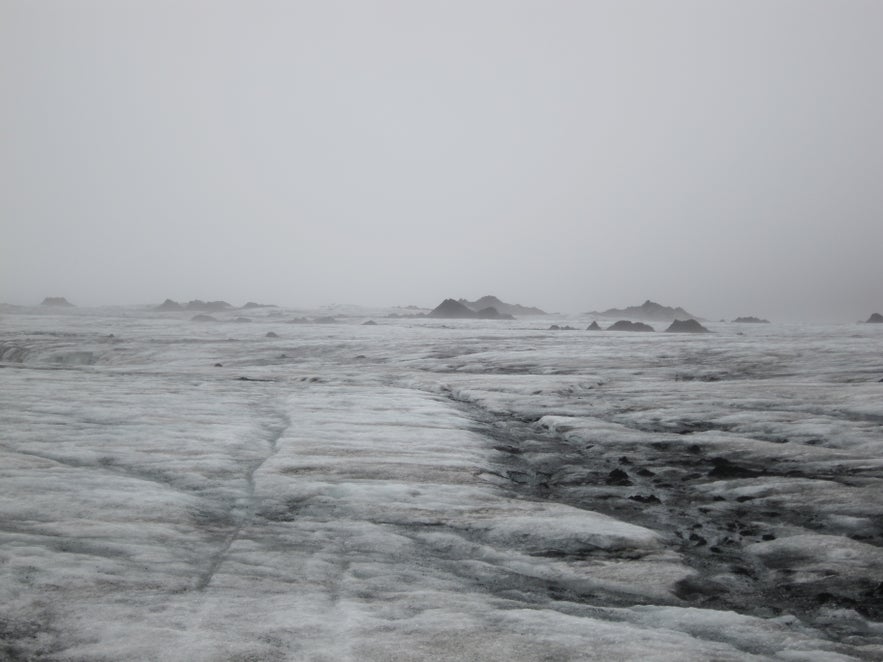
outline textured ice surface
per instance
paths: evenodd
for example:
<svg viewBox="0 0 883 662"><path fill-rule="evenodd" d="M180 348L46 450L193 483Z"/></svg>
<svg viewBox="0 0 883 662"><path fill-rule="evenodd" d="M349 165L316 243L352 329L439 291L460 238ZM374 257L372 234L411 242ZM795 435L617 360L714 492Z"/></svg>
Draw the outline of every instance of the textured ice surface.
<svg viewBox="0 0 883 662"><path fill-rule="evenodd" d="M194 324L184 316L129 309L51 311L7 310L0 318L0 659L99 660L278 660L881 659L883 653L883 329L870 326L712 326L707 337L548 332L548 322L385 320L373 327L343 316L337 325L285 324L304 311L255 310L252 324ZM584 329L588 320L565 320Z"/></svg>

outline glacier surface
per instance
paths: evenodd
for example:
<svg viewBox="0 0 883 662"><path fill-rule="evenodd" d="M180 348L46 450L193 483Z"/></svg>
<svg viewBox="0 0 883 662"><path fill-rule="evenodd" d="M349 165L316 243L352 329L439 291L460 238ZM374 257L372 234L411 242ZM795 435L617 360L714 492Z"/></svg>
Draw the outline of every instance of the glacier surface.
<svg viewBox="0 0 883 662"><path fill-rule="evenodd" d="M252 324L194 324L183 314L162 314L136 308L42 310L6 308L0 314L0 658L76 661L149 660L814 660L883 659L883 329L873 325L712 325L708 335L549 332L547 319L509 321L396 319L341 317L338 324L286 324L286 310L251 311ZM565 320L584 329L587 317Z"/></svg>

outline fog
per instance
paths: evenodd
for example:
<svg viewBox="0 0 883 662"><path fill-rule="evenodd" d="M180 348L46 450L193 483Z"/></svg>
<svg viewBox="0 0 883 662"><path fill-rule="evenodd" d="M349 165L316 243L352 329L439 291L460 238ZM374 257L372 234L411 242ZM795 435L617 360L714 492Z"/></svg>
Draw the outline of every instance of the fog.
<svg viewBox="0 0 883 662"><path fill-rule="evenodd" d="M578 312L639 303L648 298L714 318L753 315L780 318L856 320L882 308L883 211L883 5L875 0L747 2L390 2L33 2L2 0L0 6L0 302L27 304L60 295L81 306L199 298L311 306L330 303L434 306L444 298L489 295L553 311Z"/></svg>

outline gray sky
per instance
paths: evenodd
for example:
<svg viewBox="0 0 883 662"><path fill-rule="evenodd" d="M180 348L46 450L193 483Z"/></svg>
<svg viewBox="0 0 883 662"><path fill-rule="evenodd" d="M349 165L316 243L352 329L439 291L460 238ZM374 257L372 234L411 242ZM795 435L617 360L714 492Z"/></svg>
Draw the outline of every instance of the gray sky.
<svg viewBox="0 0 883 662"><path fill-rule="evenodd" d="M159 302L167 297L262 301L291 305L338 303L433 306L446 296L475 298L492 292L505 300L567 313L635 304L649 298L711 317L757 314L781 318L862 318L883 307L883 5L879 0L517 1L513 0L250 2L0 0L0 302L37 303L45 296L65 296L80 305Z"/></svg>

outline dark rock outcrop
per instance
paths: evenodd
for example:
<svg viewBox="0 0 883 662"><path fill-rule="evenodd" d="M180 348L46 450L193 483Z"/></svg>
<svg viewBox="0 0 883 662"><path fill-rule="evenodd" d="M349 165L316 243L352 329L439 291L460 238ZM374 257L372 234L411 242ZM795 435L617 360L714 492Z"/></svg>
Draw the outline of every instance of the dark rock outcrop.
<svg viewBox="0 0 883 662"><path fill-rule="evenodd" d="M458 301L451 299L445 299L442 303L430 312L426 317L446 319L515 319L512 315L506 313L502 313L493 306L483 308L477 311L469 307Z"/></svg>
<svg viewBox="0 0 883 662"><path fill-rule="evenodd" d="M639 306L632 306L622 309L609 309L603 312L590 312L589 315L596 315L606 317L613 317L630 320L643 320L663 322L671 322L676 319L684 319L689 318L698 319L697 316L690 313L679 307L674 308L661 305L652 301L648 300Z"/></svg>
<svg viewBox="0 0 883 662"><path fill-rule="evenodd" d="M198 322L217 322L218 320L214 317L208 314L200 313L191 318L191 321Z"/></svg>
<svg viewBox="0 0 883 662"><path fill-rule="evenodd" d="M883 316L879 313L873 313L869 318L866 323L883 323Z"/></svg>
<svg viewBox="0 0 883 662"><path fill-rule="evenodd" d="M556 324L554 324L549 327L549 330L555 331L568 330L577 330L573 327L568 325L561 326Z"/></svg>
<svg viewBox="0 0 883 662"><path fill-rule="evenodd" d="M756 317L752 316L747 316L743 317L738 317L733 320L734 323L742 323L765 324L770 324L769 320Z"/></svg>
<svg viewBox="0 0 883 662"><path fill-rule="evenodd" d="M593 331L600 331L602 330L601 326L596 322L598 321L593 321L587 328L586 330Z"/></svg>
<svg viewBox="0 0 883 662"><path fill-rule="evenodd" d="M233 322L240 323L249 323L253 321L251 318L246 317L242 316L239 316L234 319L233 318Z"/></svg>
<svg viewBox="0 0 883 662"><path fill-rule="evenodd" d="M75 307L71 303L67 301L65 297L45 297L41 303L42 306L57 307Z"/></svg>
<svg viewBox="0 0 883 662"><path fill-rule="evenodd" d="M625 331L648 332L653 332L654 330L652 326L641 322L634 322L627 320L619 320L606 329L612 331Z"/></svg>
<svg viewBox="0 0 883 662"><path fill-rule="evenodd" d="M154 308L155 311L164 312L175 312L183 310L184 308L181 304L175 301L170 299L166 299L163 303L159 305Z"/></svg>
<svg viewBox="0 0 883 662"><path fill-rule="evenodd" d="M249 301L241 307L244 309L250 309L259 308L276 307L271 304L263 304Z"/></svg>
<svg viewBox="0 0 883 662"><path fill-rule="evenodd" d="M510 304L502 301L495 296L490 295L486 295L475 301L469 301L465 299L461 299L457 302L477 312L487 308L493 308L501 315L519 316L546 315L545 311L535 307L528 307L517 304ZM510 319L507 317L501 317L498 319Z"/></svg>
<svg viewBox="0 0 883 662"><path fill-rule="evenodd" d="M666 330L666 332L693 333L709 333L709 330L694 319L680 320L676 319Z"/></svg>
<svg viewBox="0 0 883 662"><path fill-rule="evenodd" d="M270 338L278 338L279 336L275 332L271 331L270 331L265 334L265 337Z"/></svg>
<svg viewBox="0 0 883 662"><path fill-rule="evenodd" d="M446 299L429 313L428 317L434 318L455 319L465 319L474 318L477 316L475 311L461 303L452 299Z"/></svg>
<svg viewBox="0 0 883 662"><path fill-rule="evenodd" d="M378 324L373 320L366 320L366 321L361 324L363 325L374 326Z"/></svg>

